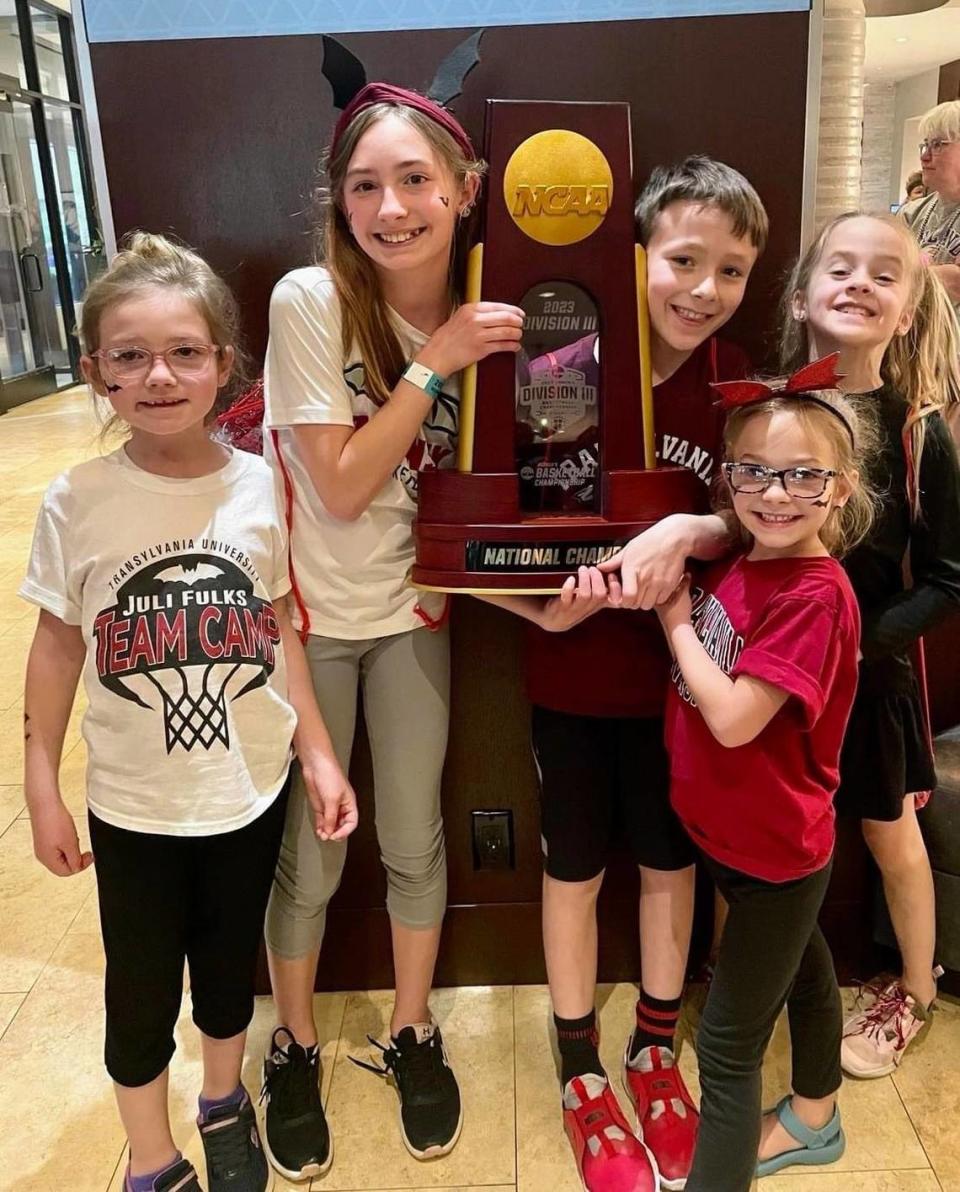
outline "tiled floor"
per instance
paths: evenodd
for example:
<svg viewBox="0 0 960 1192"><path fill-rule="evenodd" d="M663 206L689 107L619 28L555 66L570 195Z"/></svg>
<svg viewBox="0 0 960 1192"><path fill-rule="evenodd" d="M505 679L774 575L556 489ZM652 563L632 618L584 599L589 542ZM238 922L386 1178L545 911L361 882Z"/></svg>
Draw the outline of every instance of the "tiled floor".
<svg viewBox="0 0 960 1192"><path fill-rule="evenodd" d="M98 447L85 394L45 398L0 419L0 807L0 1102L6 1109L0 1140L0 1190L14 1192L119 1192L123 1137L101 1061L101 950L92 870L72 879L54 879L33 860L20 783L21 674L35 618L16 596L38 499L50 477ZM367 1054L366 1034L382 1035L390 996L378 991L317 996L317 1010L324 1044L324 1090L336 1143L336 1160L327 1178L313 1181L313 1189L407 1189L574 1192L579 1186L560 1126L547 992L543 987L441 989L433 999L462 1085L466 1120L460 1144L448 1158L431 1164L417 1164L402 1148L395 1125L396 1101L393 1089L348 1062L348 1056ZM848 1148L842 1160L828 1170L782 1175L764 1181L765 1192L960 1192L960 1006L945 1003L929 1036L914 1050L900 1075L878 1081L845 1083L841 1096ZM199 1145L192 1122L199 1079L199 1052L185 1003L171 1083L171 1110L176 1138L189 1157L199 1162ZM620 1046L631 1019L634 991L623 985L600 990L604 1059L611 1073L618 1070ZM83 835L83 754L77 710L68 731L62 786ZM765 1068L766 1093L771 1101L787 1089L786 1029L780 1027ZM272 1024L271 1003L261 998L251 1030L250 1056L263 1050ZM696 1094L695 1056L687 1046L681 1062ZM258 1083L256 1058L249 1061L246 1079L251 1091Z"/></svg>

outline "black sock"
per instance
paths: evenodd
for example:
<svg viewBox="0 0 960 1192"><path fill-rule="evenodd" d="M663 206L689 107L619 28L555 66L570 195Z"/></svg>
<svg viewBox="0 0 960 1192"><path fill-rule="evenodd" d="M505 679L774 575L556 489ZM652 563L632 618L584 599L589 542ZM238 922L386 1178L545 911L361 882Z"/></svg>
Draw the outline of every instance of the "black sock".
<svg viewBox="0 0 960 1192"><path fill-rule="evenodd" d="M554 1021L557 1032L562 1071L561 1082L564 1087L572 1078L589 1073L606 1076L599 1058L595 1008L586 1015L575 1019L564 1019L554 1014Z"/></svg>
<svg viewBox="0 0 960 1192"><path fill-rule="evenodd" d="M630 1043L630 1060L635 1059L639 1051L645 1047L652 1046L663 1047L673 1051L676 1027L681 1005L682 997L666 1000L651 997L641 986L639 999L636 1004L636 1026Z"/></svg>

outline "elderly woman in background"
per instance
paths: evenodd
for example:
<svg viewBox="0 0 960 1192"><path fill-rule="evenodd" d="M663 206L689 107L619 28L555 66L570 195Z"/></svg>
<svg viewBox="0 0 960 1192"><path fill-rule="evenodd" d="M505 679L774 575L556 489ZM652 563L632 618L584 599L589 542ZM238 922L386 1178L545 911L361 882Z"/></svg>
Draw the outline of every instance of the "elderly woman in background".
<svg viewBox="0 0 960 1192"><path fill-rule="evenodd" d="M960 187L960 100L953 100L938 105L924 115L919 125L922 180L927 192L926 196L906 204L899 213L912 230L946 289L956 308L960 308Z"/></svg>
<svg viewBox="0 0 960 1192"><path fill-rule="evenodd" d="M928 259L932 270L938 275L960 318L960 99L939 104L924 115L919 126L922 181L927 192L925 196L905 204L898 214L910 228ZM960 408L944 411L944 418L960 451Z"/></svg>

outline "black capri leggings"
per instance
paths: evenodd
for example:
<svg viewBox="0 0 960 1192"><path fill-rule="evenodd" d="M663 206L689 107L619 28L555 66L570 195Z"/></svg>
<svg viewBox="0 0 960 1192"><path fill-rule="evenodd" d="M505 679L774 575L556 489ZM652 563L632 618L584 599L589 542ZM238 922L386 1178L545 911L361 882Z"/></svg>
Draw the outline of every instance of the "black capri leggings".
<svg viewBox="0 0 960 1192"><path fill-rule="evenodd" d="M747 876L705 857L705 864L730 906L715 973L700 1026L697 1047L701 1087L701 1124L686 1192L748 1192L755 1172L761 1127L761 1064L779 1013L787 1005L791 1036L793 1092L815 1100L833 1094L841 1085L840 1052L843 1012L830 950L816 922L829 882L831 864L801 879L775 884Z"/></svg>
<svg viewBox="0 0 960 1192"><path fill-rule="evenodd" d="M179 837L126 830L110 825L89 812L90 833L96 868L101 925L106 957L105 1001L106 1017L105 1063L111 1078L123 1086L140 1087L158 1077L168 1065L175 1049L173 1033L182 1001L184 961L188 961L194 1021L199 1030L212 1038L229 1039L246 1029L252 1016L256 961L283 828L287 786L263 814L241 829L213 836Z"/></svg>

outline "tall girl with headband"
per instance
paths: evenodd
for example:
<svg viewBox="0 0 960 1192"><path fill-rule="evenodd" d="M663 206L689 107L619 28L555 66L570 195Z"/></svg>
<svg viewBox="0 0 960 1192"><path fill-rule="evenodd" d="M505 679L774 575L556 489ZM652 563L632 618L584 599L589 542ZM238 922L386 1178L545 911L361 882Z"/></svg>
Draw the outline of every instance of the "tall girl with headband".
<svg viewBox="0 0 960 1192"><path fill-rule="evenodd" d="M196 1171L173 1145L167 1109L168 1070L188 960L194 1022L200 1031L203 1071L198 1123L205 1153L208 1192L261 1192L272 1184L250 1099L240 1081L246 1029L252 1014L255 967L283 823L292 740L310 793L312 833L341 841L356 825L356 805L317 710L303 649L283 606L290 588L286 538L269 469L257 458L214 442L207 431L234 369L239 313L228 288L196 254L157 236L137 233L85 295L81 330L83 375L129 432L121 448L71 469L52 483L42 502L23 596L41 609L25 678L25 789L37 858L55 874L69 877L95 861L106 964L106 1062L131 1150L124 1192L201 1192ZM81 853L73 820L59 795L58 772L66 725L81 671L90 705L82 723L89 756L86 780L92 853Z"/></svg>
<svg viewBox="0 0 960 1192"><path fill-rule="evenodd" d="M352 749L358 687L362 693L374 770L377 832L387 883L397 993L381 1070L395 1075L401 1103L401 1133L408 1150L419 1159L447 1153L458 1140L462 1119L459 1089L428 1005L446 900L446 869L439 786L447 739L449 664L443 599L420 596L409 583L419 468L452 466L457 432L459 371L493 352L519 350L522 310L492 301L459 305L467 218L476 200L482 166L465 131L450 113L417 93L375 82L362 88L341 115L329 147L320 264L294 270L279 281L271 300L265 391L268 450L290 498L293 577L299 594L299 620L320 704L345 769ZM318 1055L312 996L327 906L339 883L347 851L341 842L319 844L310 829L303 792L295 778L267 924L269 962L280 1024L265 1066L268 1147L277 1170L294 1180L327 1170L334 1152L318 1094Z"/></svg>
<svg viewBox="0 0 960 1192"><path fill-rule="evenodd" d="M864 620L859 687L842 758L837 812L860 818L865 840L879 868L904 967L900 979L868 990L866 1000L844 1026L843 1067L851 1076L878 1077L893 1071L928 1020L936 993L934 889L929 861L916 816L914 793L931 790L937 783L910 650L915 642L960 603L960 489L956 453L943 416L960 398L960 349L953 310L939 281L923 263L913 235L896 218L850 213L828 223L798 263L786 289L782 354L786 368L827 351L840 352L841 386L878 420L883 444L876 475L884 490L883 506L871 535L845 562ZM910 586L904 586L905 559L911 576Z"/></svg>
<svg viewBox="0 0 960 1192"><path fill-rule="evenodd" d="M835 380L825 361L810 366L776 391L764 383L730 382L716 385L735 405L726 426L724 476L747 547L679 589L657 610L675 660L666 717L671 803L730 907L698 1037L702 1116L686 1192L746 1192L754 1178L793 1164L824 1164L838 1159L845 1145L837 1108L842 1010L830 952L816 921L831 871L835 834L832 800L838 781L841 744L856 687L859 617L851 585L836 558L867 531L873 508L857 472L865 441L853 406L834 390L809 392ZM764 1051L784 1003L789 1012L793 1058L792 1093L761 1120L761 1068Z"/></svg>

